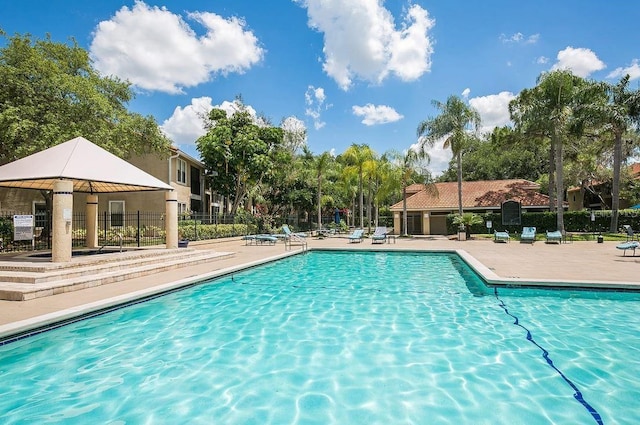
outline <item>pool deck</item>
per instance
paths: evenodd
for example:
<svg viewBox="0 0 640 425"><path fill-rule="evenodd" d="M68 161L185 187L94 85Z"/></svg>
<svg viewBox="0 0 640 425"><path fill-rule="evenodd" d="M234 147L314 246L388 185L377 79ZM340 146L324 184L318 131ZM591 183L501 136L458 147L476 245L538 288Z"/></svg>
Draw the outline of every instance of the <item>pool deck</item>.
<svg viewBox="0 0 640 425"><path fill-rule="evenodd" d="M532 244L515 242L497 243L485 239L461 241L451 240L444 237L397 238L395 243L375 244L366 238L360 243L350 243L345 236L321 239L307 237L309 249L411 250L460 251L464 258L489 281L495 279L504 283L523 283L534 281L541 284L563 282L574 284L578 282L587 282L596 287L614 286L640 289L640 252L634 257L630 251L623 257L623 251L616 249L617 242L598 243L591 241L562 244L547 244L540 240ZM191 243L196 249L235 253L235 255L213 259L208 262L89 288L26 301L0 301L0 337L13 329L27 328L47 317L52 321L101 306L112 305L137 296L165 290L219 274L228 272L269 259L273 259L300 251L300 246L293 246L288 252L282 242L271 245L248 245L238 237L218 241Z"/></svg>

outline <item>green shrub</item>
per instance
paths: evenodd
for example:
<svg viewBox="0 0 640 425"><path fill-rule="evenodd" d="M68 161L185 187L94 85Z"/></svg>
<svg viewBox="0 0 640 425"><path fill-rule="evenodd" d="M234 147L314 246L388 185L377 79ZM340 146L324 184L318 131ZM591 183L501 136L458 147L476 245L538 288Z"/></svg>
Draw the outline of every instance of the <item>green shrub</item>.
<svg viewBox="0 0 640 425"><path fill-rule="evenodd" d="M256 233L258 227L254 224L202 224L194 226L192 221L190 225L185 226L179 225L179 234L181 239L187 239L192 241L199 240L215 239L220 238L239 236L249 234Z"/></svg>
<svg viewBox="0 0 640 425"><path fill-rule="evenodd" d="M522 224L518 226L502 226L501 221L501 213L491 213L477 214L483 219L481 223L473 224L470 228L471 233L480 234L506 230L512 233L521 233L522 227L535 226L538 233L556 230L556 212L522 212ZM591 222L591 211L581 210L583 211L564 211L564 223L566 232L608 232L611 218L611 211L594 211L595 221ZM623 225L629 225L634 229L640 229L640 211L634 210L620 210L618 221L619 232ZM447 218L447 230L449 234L455 234L459 227L453 222L457 214L449 214ZM492 227L489 231L486 226L487 219L492 222Z"/></svg>

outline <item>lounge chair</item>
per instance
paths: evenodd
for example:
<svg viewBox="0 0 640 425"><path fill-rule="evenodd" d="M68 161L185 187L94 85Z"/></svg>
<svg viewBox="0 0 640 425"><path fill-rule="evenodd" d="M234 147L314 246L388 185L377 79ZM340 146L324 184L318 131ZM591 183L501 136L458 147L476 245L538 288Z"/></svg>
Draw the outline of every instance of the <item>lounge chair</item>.
<svg viewBox="0 0 640 425"><path fill-rule="evenodd" d="M358 243L362 242L364 231L363 229L355 229L352 233L352 234L348 236L349 243Z"/></svg>
<svg viewBox="0 0 640 425"><path fill-rule="evenodd" d="M558 231L551 231L553 232L546 231L546 243L550 243L554 242L559 244L563 241L563 236L562 232Z"/></svg>
<svg viewBox="0 0 640 425"><path fill-rule="evenodd" d="M288 225L286 224L285 223L282 227L283 233L284 231L285 236L289 236L294 235L300 238L306 238L307 236L307 234L303 232L292 232Z"/></svg>
<svg viewBox="0 0 640 425"><path fill-rule="evenodd" d="M615 247L618 249L623 250L623 256L626 256L626 251L630 249L631 250L633 250L633 255L635 258L635 253L636 249L640 248L640 242L636 241L629 241L620 244Z"/></svg>
<svg viewBox="0 0 640 425"><path fill-rule="evenodd" d="M302 246L305 251L307 247L306 234L300 233L295 233L291 231L288 225L284 224L282 228L285 235L284 239L285 245L285 249L291 249L291 245L297 245Z"/></svg>
<svg viewBox="0 0 640 425"><path fill-rule="evenodd" d="M520 238L522 243L523 242L529 242L533 243L535 241L536 235L536 227L524 227Z"/></svg>
<svg viewBox="0 0 640 425"><path fill-rule="evenodd" d="M387 234L388 232L386 227L384 226L380 226L382 227L376 227L374 232L371 236L372 244L383 243L387 242Z"/></svg>
<svg viewBox="0 0 640 425"><path fill-rule="evenodd" d="M247 235L242 238L245 240L245 245L262 245L264 244L275 245L278 239L275 236L267 234L257 234L255 235Z"/></svg>
<svg viewBox="0 0 640 425"><path fill-rule="evenodd" d="M494 229L494 242L503 242L508 243L510 240L510 236L508 231L495 231Z"/></svg>
<svg viewBox="0 0 640 425"><path fill-rule="evenodd" d="M624 225L623 227L625 230L626 235L627 233L627 242L628 242L635 240L633 239L638 240L638 237L635 235L633 230L631 226L629 225Z"/></svg>

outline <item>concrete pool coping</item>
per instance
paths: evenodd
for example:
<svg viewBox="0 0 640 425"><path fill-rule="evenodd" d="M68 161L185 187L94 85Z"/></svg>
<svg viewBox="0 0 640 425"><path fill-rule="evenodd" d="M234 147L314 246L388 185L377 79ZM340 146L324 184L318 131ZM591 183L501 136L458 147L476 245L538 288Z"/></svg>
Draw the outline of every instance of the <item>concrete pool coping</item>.
<svg viewBox="0 0 640 425"><path fill-rule="evenodd" d="M640 282L632 280L630 276L639 276L640 257L623 257L615 248L615 243L576 242L572 244L548 245L538 241L535 245L507 244L498 244L485 240L457 242L441 238L416 238L404 240L399 238L396 244L372 244L366 238L362 243L352 244L342 237L319 239L309 238L309 250L377 250L436 252L455 252L490 285L573 287L597 289L640 290ZM200 249L211 249L237 252L234 257L217 260L202 265L165 272L102 286L29 301L0 301L0 338L16 334L131 302L247 268L301 253L300 249L285 251L284 244L257 246L247 245L239 238L196 244ZM612 279L602 279L608 275Z"/></svg>

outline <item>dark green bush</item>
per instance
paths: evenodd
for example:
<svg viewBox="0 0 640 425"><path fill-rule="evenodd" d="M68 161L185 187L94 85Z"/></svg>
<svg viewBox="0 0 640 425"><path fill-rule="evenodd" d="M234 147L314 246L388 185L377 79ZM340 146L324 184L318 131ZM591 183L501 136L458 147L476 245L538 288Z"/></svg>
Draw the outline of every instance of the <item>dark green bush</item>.
<svg viewBox="0 0 640 425"><path fill-rule="evenodd" d="M480 234L493 233L494 230L501 231L507 230L511 233L518 233L522 231L522 227L532 226L536 227L538 233L556 230L556 212L526 212L522 214L522 224L519 226L503 226L501 223L501 213L489 213L479 214L483 219L483 223L471 226L471 234ZM581 211L568 211L564 213L564 218L565 230L569 232L608 232L611 218L611 211L606 210L602 211L594 211L594 215L595 221L591 222L591 212L585 210ZM624 225L629 225L634 229L640 229L640 211L634 210L623 210L619 212L618 226L620 232ZM457 228L453 221L456 214L451 214L447 216L447 229L449 234L456 234ZM492 221L492 227L489 232L486 226L487 219Z"/></svg>

